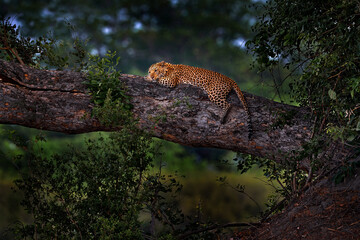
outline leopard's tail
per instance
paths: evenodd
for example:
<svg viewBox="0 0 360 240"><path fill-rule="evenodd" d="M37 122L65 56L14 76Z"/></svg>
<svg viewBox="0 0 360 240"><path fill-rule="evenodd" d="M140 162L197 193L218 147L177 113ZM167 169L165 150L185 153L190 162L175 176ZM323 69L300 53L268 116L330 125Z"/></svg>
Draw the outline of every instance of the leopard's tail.
<svg viewBox="0 0 360 240"><path fill-rule="evenodd" d="M251 118L247 103L242 92L236 83L234 82L233 88L235 91L238 97L242 103L245 111L247 115L247 119L248 133L248 139L250 140L251 137L253 132Z"/></svg>

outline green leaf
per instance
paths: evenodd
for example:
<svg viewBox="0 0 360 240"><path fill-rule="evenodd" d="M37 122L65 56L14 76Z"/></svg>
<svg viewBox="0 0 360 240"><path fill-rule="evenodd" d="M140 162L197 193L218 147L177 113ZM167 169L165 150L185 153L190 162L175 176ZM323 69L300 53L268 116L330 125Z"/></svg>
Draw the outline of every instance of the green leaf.
<svg viewBox="0 0 360 240"><path fill-rule="evenodd" d="M360 131L360 120L359 120L356 127L356 131Z"/></svg>
<svg viewBox="0 0 360 240"><path fill-rule="evenodd" d="M337 99L336 98L336 92L331 89L329 89L328 93L330 98L333 100Z"/></svg>
<svg viewBox="0 0 360 240"><path fill-rule="evenodd" d="M355 139L356 135L351 135L347 137L347 141L351 142L352 141Z"/></svg>

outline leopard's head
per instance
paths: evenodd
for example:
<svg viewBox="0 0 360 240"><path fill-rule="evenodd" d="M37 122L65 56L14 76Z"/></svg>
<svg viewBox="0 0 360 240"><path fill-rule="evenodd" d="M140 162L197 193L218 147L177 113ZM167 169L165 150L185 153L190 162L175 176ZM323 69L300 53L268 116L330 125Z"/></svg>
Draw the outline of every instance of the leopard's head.
<svg viewBox="0 0 360 240"><path fill-rule="evenodd" d="M161 79L166 76L170 69L170 64L163 61L161 61L150 66L149 71L148 69L148 74L145 79L146 80L152 82L157 82Z"/></svg>

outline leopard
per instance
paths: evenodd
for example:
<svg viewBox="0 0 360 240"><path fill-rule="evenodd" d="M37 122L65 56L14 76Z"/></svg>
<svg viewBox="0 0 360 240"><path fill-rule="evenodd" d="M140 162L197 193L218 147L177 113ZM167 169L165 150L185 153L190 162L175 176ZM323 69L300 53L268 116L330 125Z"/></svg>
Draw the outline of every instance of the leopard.
<svg viewBox="0 0 360 240"><path fill-rule="evenodd" d="M242 92L234 80L224 75L217 72L202 68L179 64L174 64L163 61L152 64L149 68L148 74L145 78L146 81L152 82L156 82L159 84L169 88L174 88L180 84L186 84L198 87L206 92L209 99L223 110L222 116L220 116L220 124L225 124L228 113L232 106L226 99L231 90L235 91L242 104L247 116L248 138L250 139L252 132L251 118L248 106L244 96Z"/></svg>

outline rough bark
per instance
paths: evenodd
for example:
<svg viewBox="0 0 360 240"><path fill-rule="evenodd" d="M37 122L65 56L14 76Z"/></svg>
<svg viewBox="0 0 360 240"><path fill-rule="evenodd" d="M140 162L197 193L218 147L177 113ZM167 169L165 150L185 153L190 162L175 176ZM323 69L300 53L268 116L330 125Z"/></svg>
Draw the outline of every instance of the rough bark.
<svg viewBox="0 0 360 240"><path fill-rule="evenodd" d="M228 100L234 105L229 113L225 124L220 124L221 109L209 101L207 95L201 90L195 87L184 85L173 89L169 89L153 83L146 82L143 77L124 74L120 77L127 87L127 93L131 96L134 114L140 121L140 126L145 129L151 130L154 136L177 143L197 147L212 147L232 150L278 160L293 150L299 149L304 142L308 140L311 132L310 112L306 109L279 103L260 97L244 93L249 106L253 128L253 135L249 142L247 136L246 115L241 103L234 93L230 94ZM7 124L16 124L34 128L69 133L81 133L94 131L111 130L101 126L97 120L91 117L91 97L88 93L84 84L86 77L79 73L68 71L56 71L40 70L21 65L0 60L0 86L2 90L0 97L0 123ZM281 122L285 115L288 121Z"/></svg>

